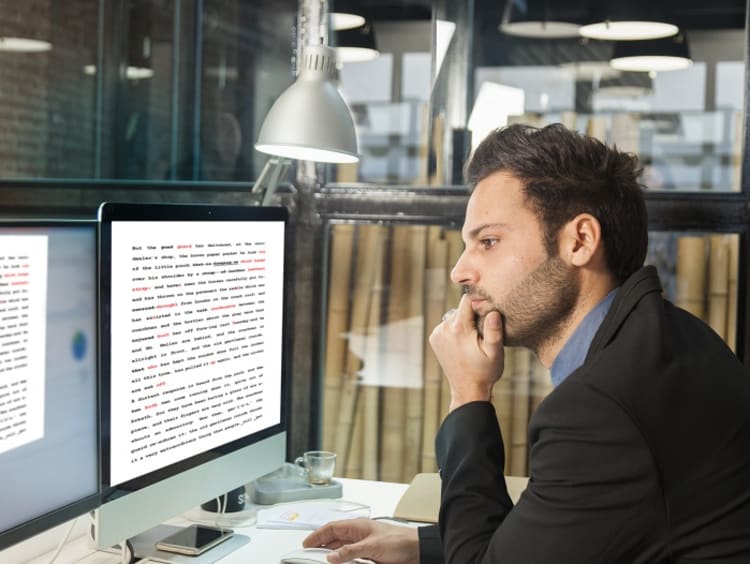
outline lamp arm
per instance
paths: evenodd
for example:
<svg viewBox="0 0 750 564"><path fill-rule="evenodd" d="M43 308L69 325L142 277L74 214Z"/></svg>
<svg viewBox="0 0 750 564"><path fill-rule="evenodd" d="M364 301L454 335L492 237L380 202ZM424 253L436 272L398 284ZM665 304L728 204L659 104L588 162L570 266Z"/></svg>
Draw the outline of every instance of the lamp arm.
<svg viewBox="0 0 750 564"><path fill-rule="evenodd" d="M252 188L250 193L260 194L262 198L262 205L266 206L270 204L280 183L287 171L291 163L290 159L274 156L267 160Z"/></svg>

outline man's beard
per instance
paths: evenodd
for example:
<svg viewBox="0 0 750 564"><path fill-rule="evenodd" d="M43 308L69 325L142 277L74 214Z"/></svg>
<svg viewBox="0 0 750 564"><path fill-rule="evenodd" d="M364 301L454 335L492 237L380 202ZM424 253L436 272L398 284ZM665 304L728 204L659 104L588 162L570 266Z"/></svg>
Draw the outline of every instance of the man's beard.
<svg viewBox="0 0 750 564"><path fill-rule="evenodd" d="M485 317L491 311L499 311L503 320L504 346L521 346L536 352L546 343L555 339L566 326L573 311L579 294L579 283L575 270L567 265L557 256L549 258L517 284L502 301L498 302L481 288L466 286L465 290L469 295L487 300L491 307L487 312L475 315L478 332L482 335Z"/></svg>

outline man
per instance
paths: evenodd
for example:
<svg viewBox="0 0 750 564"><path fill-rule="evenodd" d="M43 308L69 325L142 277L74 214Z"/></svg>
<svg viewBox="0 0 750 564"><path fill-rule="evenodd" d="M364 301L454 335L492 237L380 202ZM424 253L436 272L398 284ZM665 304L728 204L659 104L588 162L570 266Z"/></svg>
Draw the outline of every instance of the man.
<svg viewBox="0 0 750 564"><path fill-rule="evenodd" d="M333 564L360 556L381 563L553 563L750 562L750 374L707 325L664 300L655 269L643 266L647 242L647 222L636 159L558 125L537 129L515 125L493 132L477 149L466 170L472 191L463 228L465 249L450 277L466 289L457 310L434 330L429 340L450 385L452 401L435 443L443 483L438 535L435 528L412 529L366 520L331 523L309 536L304 545L338 549L328 557ZM550 370L555 388L536 410L529 423L529 485L514 508L503 477L504 458L502 439L490 398L493 385L503 373L503 345L529 347Z"/></svg>

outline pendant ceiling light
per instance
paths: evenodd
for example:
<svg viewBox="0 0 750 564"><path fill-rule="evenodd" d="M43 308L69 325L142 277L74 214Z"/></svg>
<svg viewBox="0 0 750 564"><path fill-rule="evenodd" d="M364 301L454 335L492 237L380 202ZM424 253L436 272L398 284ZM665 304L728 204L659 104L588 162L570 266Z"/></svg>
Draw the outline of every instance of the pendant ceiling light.
<svg viewBox="0 0 750 564"><path fill-rule="evenodd" d="M33 53L38 52L43 52L51 50L52 46L50 42L35 39L16 37L0 37L0 51Z"/></svg>
<svg viewBox="0 0 750 564"><path fill-rule="evenodd" d="M366 19L362 13L361 8L357 6L355 2L343 0L334 0L331 4L330 17L331 25L331 29L336 31L357 28L365 25Z"/></svg>
<svg viewBox="0 0 750 564"><path fill-rule="evenodd" d="M507 0L499 28L502 33L513 36L533 38L545 38L550 39L575 37L579 36L579 24L564 20L562 12L556 11L555 4L552 0Z"/></svg>
<svg viewBox="0 0 750 564"><path fill-rule="evenodd" d="M593 39L620 41L655 39L675 35L679 30L678 26L668 20L661 5L651 0L611 0L595 2L592 11L592 21L580 28L580 35Z"/></svg>
<svg viewBox="0 0 750 564"><path fill-rule="evenodd" d="M621 41L614 44L613 57L610 62L613 68L624 71L651 72L659 72L685 69L692 65L687 39L683 33L667 38L638 41Z"/></svg>
<svg viewBox="0 0 750 564"><path fill-rule="evenodd" d="M45 3L35 2L18 3L15 7L5 2L2 9L2 24L0 31L0 52L23 53L42 53L52 50L50 39L50 26L43 23L49 21L51 11L50 2Z"/></svg>
<svg viewBox="0 0 750 564"><path fill-rule="evenodd" d="M364 17L356 14L346 13L336 13L338 12L330 14L332 22L332 29L337 30L341 30L355 28L363 25L366 21Z"/></svg>
<svg viewBox="0 0 750 564"><path fill-rule="evenodd" d="M154 74L151 61L151 41L149 35L137 36L131 37L128 44L127 65L123 64L118 66L119 71L123 73L125 78L134 81L153 78ZM89 64L84 66L83 71L85 75L94 76L97 74L97 65Z"/></svg>
<svg viewBox="0 0 750 564"><path fill-rule="evenodd" d="M374 31L370 23L364 25L356 28L339 30L334 33L336 43L335 47L339 63L368 61L377 58L379 54L377 47Z"/></svg>
<svg viewBox="0 0 750 564"><path fill-rule="evenodd" d="M152 66L151 40L149 35L145 33L142 35L137 35L132 38L129 43L128 63L126 69L126 77L134 80L149 78L153 77L154 73Z"/></svg>

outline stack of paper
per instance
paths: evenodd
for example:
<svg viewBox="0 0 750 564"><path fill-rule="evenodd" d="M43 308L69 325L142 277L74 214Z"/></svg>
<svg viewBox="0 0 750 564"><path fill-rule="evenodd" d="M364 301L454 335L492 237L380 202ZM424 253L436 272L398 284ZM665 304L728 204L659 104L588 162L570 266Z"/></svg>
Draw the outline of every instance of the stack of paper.
<svg viewBox="0 0 750 564"><path fill-rule="evenodd" d="M260 528L277 529L296 529L313 530L333 521L369 516L369 506L344 502L305 502L297 503L282 504L266 509L258 509L256 526Z"/></svg>

